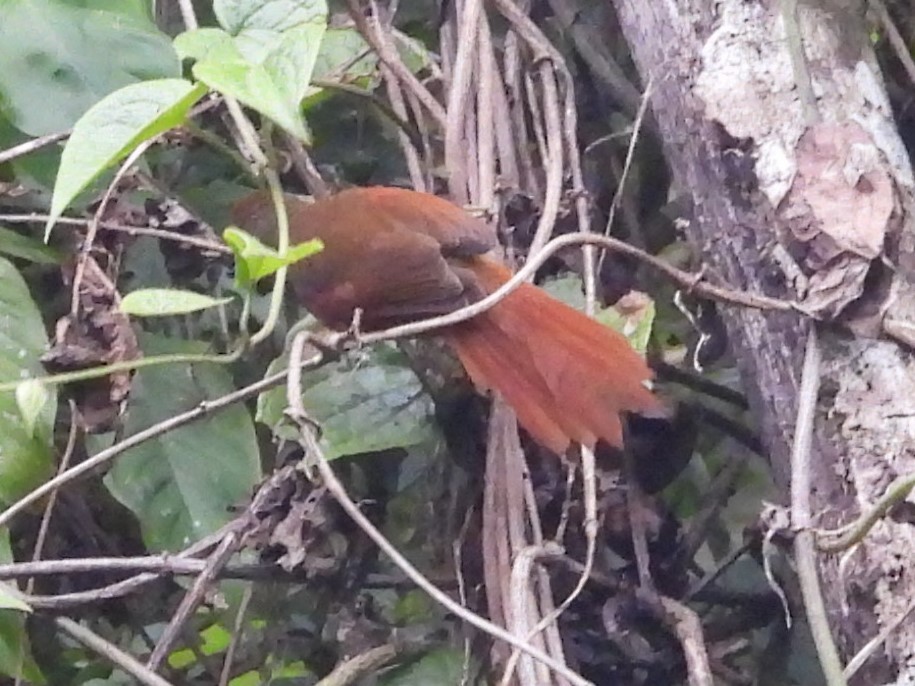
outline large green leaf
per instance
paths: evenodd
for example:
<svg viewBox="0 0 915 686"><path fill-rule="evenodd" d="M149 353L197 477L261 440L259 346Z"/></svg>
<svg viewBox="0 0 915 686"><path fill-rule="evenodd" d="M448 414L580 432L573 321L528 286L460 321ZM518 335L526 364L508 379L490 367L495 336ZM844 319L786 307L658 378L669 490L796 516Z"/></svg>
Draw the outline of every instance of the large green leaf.
<svg viewBox="0 0 915 686"><path fill-rule="evenodd" d="M152 550L177 550L211 533L230 520L230 507L244 502L260 477L259 455L252 419L240 403L132 449L120 458L105 478L105 484L113 495L137 515L146 545ZM232 380L226 368L213 364L151 366L138 372L131 395L125 435L130 435L174 415L191 409L205 400L219 397L233 390ZM145 355L181 352L205 353L203 344L148 335L141 338L141 345Z"/></svg>
<svg viewBox="0 0 915 686"><path fill-rule="evenodd" d="M193 72L195 77L215 90L235 98L266 116L297 137L307 140L307 132L300 112L302 100L307 93L327 22L327 5L325 0L231 0L214 3L214 10L225 32L209 28L183 34L174 41L181 56L197 59Z"/></svg>
<svg viewBox="0 0 915 686"><path fill-rule="evenodd" d="M441 648L430 652L418 660L407 666L393 670L379 680L380 686L425 686L432 684L439 686L457 686L462 683L462 678L465 667L463 652L449 648Z"/></svg>
<svg viewBox="0 0 915 686"><path fill-rule="evenodd" d="M127 86L109 95L90 109L76 124L64 150L54 190L48 224L49 228L75 197L108 168L124 158L141 143L183 122L188 110L206 92L203 88L181 79L161 79Z"/></svg>
<svg viewBox="0 0 915 686"><path fill-rule="evenodd" d="M414 373L407 365L405 356L392 345L382 344L363 354L353 367L353 360L344 360L341 364L330 365L302 374L303 404L310 416L319 423L323 431L322 441L327 459L397 447L405 448L423 443L435 436L432 404ZM278 388L261 395L258 401L258 420L272 427L280 425L286 405L285 388ZM283 356L272 363L270 373L286 366L287 360ZM286 437L293 438L294 434L287 433Z"/></svg>
<svg viewBox="0 0 915 686"><path fill-rule="evenodd" d="M139 81L180 75L180 66L168 37L161 33L149 19L138 11L139 0L113 0L76 3L59 0L3 0L0 4L0 108L17 128L33 136L43 135L71 128L79 117L104 96L122 87Z"/></svg>
<svg viewBox="0 0 915 686"><path fill-rule="evenodd" d="M0 502L8 503L20 497L47 478L51 472L52 432L57 400L52 395L35 417L31 430L21 412L14 392L0 393ZM40 314L23 279L12 264L4 258L0 258L0 381L22 380L45 374L39 358L47 349L48 341Z"/></svg>
<svg viewBox="0 0 915 686"><path fill-rule="evenodd" d="M12 678L20 678L28 684L44 684L45 679L32 657L25 625L25 617L20 609L0 609L0 674L4 674ZM12 563L13 559L7 530L0 530L0 563ZM0 587L0 597L5 593ZM0 603L1 608L9 607Z"/></svg>

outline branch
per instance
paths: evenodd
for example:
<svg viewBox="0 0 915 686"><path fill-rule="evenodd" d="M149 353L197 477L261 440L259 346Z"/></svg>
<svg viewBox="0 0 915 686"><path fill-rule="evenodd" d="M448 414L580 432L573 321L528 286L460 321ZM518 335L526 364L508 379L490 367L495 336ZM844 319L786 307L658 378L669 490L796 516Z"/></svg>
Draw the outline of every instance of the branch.
<svg viewBox="0 0 915 686"><path fill-rule="evenodd" d="M59 617L54 620L57 626L76 640L108 660L122 669L139 682L147 686L173 686L170 682L151 671L134 658L87 628L66 617Z"/></svg>
<svg viewBox="0 0 915 686"><path fill-rule="evenodd" d="M820 378L820 351L817 339L815 324L811 323L809 328L798 400L798 410L791 459L791 502L792 526L797 531L794 541L794 551L798 577L808 621L824 675L829 686L846 686L846 681L838 651L832 637L818 576L814 535L811 529L810 480L810 463L815 414Z"/></svg>
<svg viewBox="0 0 915 686"><path fill-rule="evenodd" d="M72 131L67 131L54 133L39 137L14 146L5 150L0 151L0 164L8 162L25 155L29 154L47 146L56 143L69 137Z"/></svg>

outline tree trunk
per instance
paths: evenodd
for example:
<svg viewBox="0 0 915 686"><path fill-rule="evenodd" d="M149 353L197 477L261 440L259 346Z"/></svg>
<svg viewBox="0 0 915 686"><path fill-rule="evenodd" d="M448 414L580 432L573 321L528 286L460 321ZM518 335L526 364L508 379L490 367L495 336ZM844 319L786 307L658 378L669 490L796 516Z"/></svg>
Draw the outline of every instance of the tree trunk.
<svg viewBox="0 0 915 686"><path fill-rule="evenodd" d="M851 520L873 503L898 475L915 472L915 369L909 350L895 340L910 340L915 233L912 226L913 182L910 162L899 138L860 9L804 3L787 23L778 2L683 0L671 1L613 0L644 83L652 85L651 103L678 189L692 199L692 213L686 232L710 280L732 287L797 301L818 320L823 358L812 458L812 499L815 524L830 527ZM839 557L821 555L819 568L832 628L846 661L877 633L900 618L915 597L915 526L884 518L839 567ZM731 308L722 313L779 486L788 503L791 450L804 345L811 319L800 314ZM915 678L915 621L902 622L853 680L858 683L900 683ZM799 28L796 54L792 60L792 25Z"/></svg>

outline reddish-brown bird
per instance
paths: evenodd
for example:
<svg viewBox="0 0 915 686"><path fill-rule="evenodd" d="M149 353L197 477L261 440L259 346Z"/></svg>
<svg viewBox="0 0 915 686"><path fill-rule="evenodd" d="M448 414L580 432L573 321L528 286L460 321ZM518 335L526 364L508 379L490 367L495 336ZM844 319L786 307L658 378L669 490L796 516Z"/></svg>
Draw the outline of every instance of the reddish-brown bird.
<svg viewBox="0 0 915 686"><path fill-rule="evenodd" d="M321 238L325 250L291 267L290 282L296 296L323 324L339 330L350 326L356 307L362 310L361 326L368 332L453 311L488 295L509 279L512 272L495 258L485 255L497 246L494 229L449 202L435 196L399 188L375 187L348 190L314 203L286 196L291 243ZM574 442L593 448L599 438L614 446L622 445L621 411L658 416L662 405L644 384L652 375L644 360L631 347L625 337L555 299L536 287L524 284L483 314L435 332L452 346L478 390L495 390L513 407L522 426L540 443L560 455ZM259 191L240 200L232 210L235 223L262 239L274 236L276 223L269 195Z"/></svg>

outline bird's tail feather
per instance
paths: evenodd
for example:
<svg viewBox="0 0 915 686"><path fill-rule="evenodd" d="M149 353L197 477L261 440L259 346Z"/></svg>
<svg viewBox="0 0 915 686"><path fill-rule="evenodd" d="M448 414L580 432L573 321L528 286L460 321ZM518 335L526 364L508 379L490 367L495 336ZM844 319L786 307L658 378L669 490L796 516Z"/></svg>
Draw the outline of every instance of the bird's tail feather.
<svg viewBox="0 0 915 686"><path fill-rule="evenodd" d="M445 334L477 388L499 392L514 409L522 426L539 442L559 454L564 453L572 441L592 448L599 438L616 447L622 444L621 412L635 412L652 416L663 414L662 404L644 384L653 376L642 357L633 350L626 338L532 286L524 284L483 314L449 329ZM511 276L509 270L496 262L479 259L474 265L474 271L488 291L495 290Z"/></svg>

